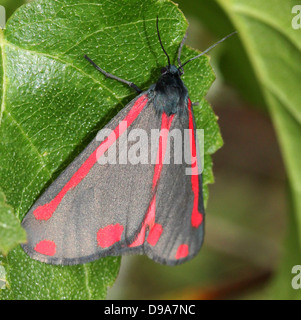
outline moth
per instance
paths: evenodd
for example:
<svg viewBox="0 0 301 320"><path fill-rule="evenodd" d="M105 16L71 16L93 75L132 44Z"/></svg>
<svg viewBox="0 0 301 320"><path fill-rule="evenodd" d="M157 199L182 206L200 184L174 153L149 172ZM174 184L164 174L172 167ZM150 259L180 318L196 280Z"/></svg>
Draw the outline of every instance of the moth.
<svg viewBox="0 0 301 320"><path fill-rule="evenodd" d="M125 254L145 254L156 262L173 266L184 262L195 256L201 248L204 237L204 209L202 187L201 161L198 150L198 141L192 103L186 87L181 79L186 64L202 55L233 34L225 37L200 54L181 64L181 53L186 37L181 42L178 52L178 67L172 65L161 41L157 19L156 26L160 44L169 64L162 68L158 81L147 90L143 91L133 83L106 72L87 56L87 61L104 75L128 85L136 91L138 96L129 103L105 126L82 152L59 176L33 205L21 223L27 232L28 240L22 247L29 256L45 263L66 265L86 263L107 256L113 256ZM141 146L141 150L136 150L134 138L140 131L144 137L148 137ZM127 153L135 154L135 149L146 161L128 161ZM170 138L175 131L181 139ZM155 138L149 138L155 130Z"/></svg>

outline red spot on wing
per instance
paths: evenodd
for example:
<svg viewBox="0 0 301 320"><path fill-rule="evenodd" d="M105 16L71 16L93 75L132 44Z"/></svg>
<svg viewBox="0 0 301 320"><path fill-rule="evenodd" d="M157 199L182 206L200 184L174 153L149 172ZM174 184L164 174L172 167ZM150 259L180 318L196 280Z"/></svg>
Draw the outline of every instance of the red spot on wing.
<svg viewBox="0 0 301 320"><path fill-rule="evenodd" d="M119 224L114 224L116 225L109 225L105 227L98 230L97 235L97 242L100 247L105 248L109 247L116 243L120 241L124 228L123 226Z"/></svg>
<svg viewBox="0 0 301 320"><path fill-rule="evenodd" d="M160 177L163 165L163 162L166 150L168 136L171 125L175 115L168 116L165 112L162 113L161 128L159 140L158 150L154 172L152 189L153 187L153 191L157 185L158 181ZM144 220L140 231L137 237L128 247L135 247L143 244L145 240L145 236L146 228L152 230L155 223L156 203L156 198L155 194L151 202Z"/></svg>
<svg viewBox="0 0 301 320"><path fill-rule="evenodd" d="M121 125L119 124L106 139L94 151L75 173L71 178L52 201L42 206L36 208L33 213L37 220L48 220L52 215L66 194L69 190L75 187L84 179L96 162L111 145L119 138L138 116L146 104L148 100L147 96L143 95L137 100L123 121L127 123L127 126ZM101 147L105 144L105 148ZM112 143L107 143L109 141Z"/></svg>
<svg viewBox="0 0 301 320"><path fill-rule="evenodd" d="M43 240L36 244L36 245L34 249L36 252L49 256L53 256L56 252L56 245L54 241L48 240Z"/></svg>
<svg viewBox="0 0 301 320"><path fill-rule="evenodd" d="M189 99L188 99L189 121L190 148L191 152L192 174L191 176L192 190L194 194L194 199L193 208L191 216L191 222L192 226L196 228L199 227L203 220L203 215L199 212L198 208L199 202L199 177L197 160L196 153L196 141L194 131L192 112L191 104L191 100Z"/></svg>
<svg viewBox="0 0 301 320"><path fill-rule="evenodd" d="M187 257L189 253L189 248L187 244L182 244L178 246L177 252L175 258L177 259L181 259Z"/></svg>
<svg viewBox="0 0 301 320"><path fill-rule="evenodd" d="M155 246L157 243L163 231L162 225L158 224L154 224L154 225L151 229L148 236L147 241L150 245Z"/></svg>
<svg viewBox="0 0 301 320"><path fill-rule="evenodd" d="M199 211L197 207L198 206L194 206L191 217L191 222L193 227L198 228L201 224L203 221L203 216Z"/></svg>

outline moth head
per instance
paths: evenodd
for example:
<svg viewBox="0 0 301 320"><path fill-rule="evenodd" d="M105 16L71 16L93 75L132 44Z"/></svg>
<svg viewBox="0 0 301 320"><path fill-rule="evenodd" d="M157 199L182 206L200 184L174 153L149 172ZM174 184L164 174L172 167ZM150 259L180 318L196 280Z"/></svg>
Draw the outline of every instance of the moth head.
<svg viewBox="0 0 301 320"><path fill-rule="evenodd" d="M181 70L179 70L176 66L172 65L171 65L169 66L168 66L161 68L161 76L169 74L169 75L178 76L176 77L181 77L182 73L181 74Z"/></svg>

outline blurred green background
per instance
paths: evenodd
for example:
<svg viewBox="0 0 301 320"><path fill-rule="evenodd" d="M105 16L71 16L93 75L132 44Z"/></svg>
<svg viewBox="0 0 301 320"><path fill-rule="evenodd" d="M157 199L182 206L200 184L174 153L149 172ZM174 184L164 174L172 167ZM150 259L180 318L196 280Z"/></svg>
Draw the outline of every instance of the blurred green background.
<svg viewBox="0 0 301 320"><path fill-rule="evenodd" d="M235 30L239 32L235 41L231 41L231 47L225 42L209 54L217 78L207 97L218 117L225 146L213 156L215 184L211 185L207 209L205 245L195 259L183 265L172 268L159 265L145 257L129 256L122 258L120 273L115 284L108 292L108 299L300 299L301 293L291 288L291 270L294 264L301 264L300 249L300 219L301 183L300 147L301 131L299 114L301 110L301 95L299 91L301 75L301 29L293 29L291 22L296 14L292 14L292 6L301 5L301 1L268 0L264 2L256 0L219 0L215 1L201 0L178 0L179 7L184 13L189 22L189 34L187 44L192 47L203 50L222 37ZM8 16L26 0L1 0L0 4L6 7Z"/></svg>

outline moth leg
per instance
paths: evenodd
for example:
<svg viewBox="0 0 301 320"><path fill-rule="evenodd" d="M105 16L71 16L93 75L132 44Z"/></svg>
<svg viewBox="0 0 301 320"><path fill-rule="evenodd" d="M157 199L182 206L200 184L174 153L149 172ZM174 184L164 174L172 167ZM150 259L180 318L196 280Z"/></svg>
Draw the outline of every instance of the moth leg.
<svg viewBox="0 0 301 320"><path fill-rule="evenodd" d="M86 55L85 54L85 59L89 61L96 69L102 73L105 77L113 79L123 83L134 89L136 92L140 94L142 91L140 88L133 83L129 81L122 79L114 75L109 73L102 69L91 59Z"/></svg>

